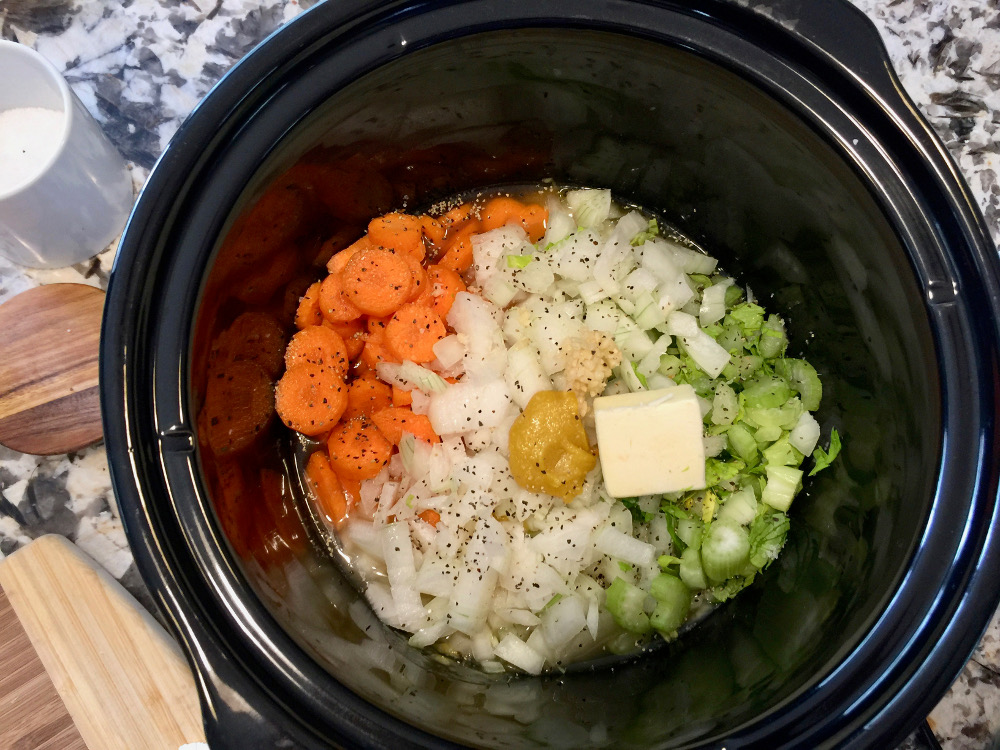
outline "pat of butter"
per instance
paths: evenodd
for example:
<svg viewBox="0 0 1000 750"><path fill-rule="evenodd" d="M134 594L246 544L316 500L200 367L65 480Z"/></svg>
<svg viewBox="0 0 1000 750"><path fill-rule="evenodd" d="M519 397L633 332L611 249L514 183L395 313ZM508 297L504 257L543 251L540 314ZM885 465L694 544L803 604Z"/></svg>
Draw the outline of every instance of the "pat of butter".
<svg viewBox="0 0 1000 750"><path fill-rule="evenodd" d="M703 423L697 395L689 384L668 388L596 398L593 404L599 456L606 488L610 495L617 498L666 493L684 490L705 488L705 453L703 439Z"/></svg>

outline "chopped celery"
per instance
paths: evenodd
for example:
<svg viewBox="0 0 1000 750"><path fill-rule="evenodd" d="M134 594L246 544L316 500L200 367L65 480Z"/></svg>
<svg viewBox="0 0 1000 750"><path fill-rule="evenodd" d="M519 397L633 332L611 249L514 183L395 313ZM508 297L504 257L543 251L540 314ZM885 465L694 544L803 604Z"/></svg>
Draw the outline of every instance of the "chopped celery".
<svg viewBox="0 0 1000 750"><path fill-rule="evenodd" d="M645 604L647 593L640 588L619 577L613 581L606 594L606 604L616 623L625 630L631 633L641 634L649 632L651 626L649 618L645 611Z"/></svg>
<svg viewBox="0 0 1000 750"><path fill-rule="evenodd" d="M716 520L706 529L701 548L701 562L706 575L711 580L720 582L740 573L745 569L749 561L750 547L748 531L740 525L726 520Z"/></svg>
<svg viewBox="0 0 1000 750"><path fill-rule="evenodd" d="M680 559L679 572L680 578L690 588L696 590L704 589L709 587L709 583L702 567L700 550L689 546L682 554Z"/></svg>
<svg viewBox="0 0 1000 750"><path fill-rule="evenodd" d="M766 466L767 483L762 493L761 501L779 511L787 511L799 487L803 473L801 470L786 466Z"/></svg>
<svg viewBox="0 0 1000 750"><path fill-rule="evenodd" d="M766 376L759 376L747 384L742 393L743 404L748 408L773 408L782 406L788 402L793 395L792 390L783 378Z"/></svg>
<svg viewBox="0 0 1000 750"><path fill-rule="evenodd" d="M784 352L787 342L784 323L778 315L770 314L762 327L758 345L758 351L763 358L770 359L779 356Z"/></svg>
<svg viewBox="0 0 1000 750"><path fill-rule="evenodd" d="M791 445L787 435L776 441L762 452L763 454L765 463L770 466L789 466L798 467L801 463L804 457L800 452Z"/></svg>
<svg viewBox="0 0 1000 750"><path fill-rule="evenodd" d="M746 419L758 427L774 427L779 429L779 433L769 439L773 441L779 438L781 430L789 430L794 427L803 411L803 406L800 400L795 396L779 406L768 408L760 408L746 407Z"/></svg>
<svg viewBox="0 0 1000 750"><path fill-rule="evenodd" d="M686 619L690 609L692 598L691 592L687 585L677 577L662 572L650 583L650 593L658 601L649 619L650 625L665 638L669 639Z"/></svg>
<svg viewBox="0 0 1000 750"><path fill-rule="evenodd" d="M706 482L707 486L712 487L718 485L719 483L731 480L745 468L745 462L739 459L733 459L729 461L721 461L717 459L706 459Z"/></svg>
<svg viewBox="0 0 1000 750"><path fill-rule="evenodd" d="M719 425L731 425L736 418L739 408L738 400L735 391L729 385L722 383L716 389L711 412L711 419L714 424Z"/></svg>
<svg viewBox="0 0 1000 750"><path fill-rule="evenodd" d="M763 569L776 559L784 543L789 527L789 520L786 514L782 512L769 512L761 515L756 518L749 531L750 545L750 562L757 569Z"/></svg>
<svg viewBox="0 0 1000 750"><path fill-rule="evenodd" d="M636 362L631 362L631 366L635 376L638 380L644 389L648 389L649 385L646 377L638 370L638 366Z"/></svg>
<svg viewBox="0 0 1000 750"><path fill-rule="evenodd" d="M725 303L727 308L735 306L743 297L743 290L735 284L728 287L726 291Z"/></svg>
<svg viewBox="0 0 1000 750"><path fill-rule="evenodd" d="M724 369L722 375L727 381L745 381L750 380L763 364L763 358L758 355L746 354L747 355L733 357Z"/></svg>
<svg viewBox="0 0 1000 750"><path fill-rule="evenodd" d="M626 497L619 500L630 512L635 523L647 523L652 519L653 514L645 511L640 507L638 499L634 497Z"/></svg>
<svg viewBox="0 0 1000 750"><path fill-rule="evenodd" d="M657 564L661 569L666 570L673 565L679 565L682 559L669 555L662 555L657 558Z"/></svg>
<svg viewBox="0 0 1000 750"><path fill-rule="evenodd" d="M747 341L739 326L732 322L724 322L718 335L715 337L717 342L732 354L739 354L744 351Z"/></svg>
<svg viewBox="0 0 1000 750"><path fill-rule="evenodd" d="M533 261L533 255L506 255L506 262L508 267L514 269L522 269L526 267Z"/></svg>
<svg viewBox="0 0 1000 750"><path fill-rule="evenodd" d="M813 452L812 457L814 461L814 465L809 474L810 477L819 471L829 466L839 453L841 449L841 440L839 434L835 428L831 432L831 437L828 452L819 447Z"/></svg>
<svg viewBox="0 0 1000 750"><path fill-rule="evenodd" d="M726 581L725 583L710 590L712 598L719 602L723 602L733 597L753 582L755 574L744 576L735 576Z"/></svg>
<svg viewBox="0 0 1000 750"><path fill-rule="evenodd" d="M703 522L693 519L682 518L677 520L676 525L676 534L687 547L696 549L700 547L703 529Z"/></svg>
<svg viewBox="0 0 1000 750"><path fill-rule="evenodd" d="M743 423L738 423L731 426L727 433L730 446L733 452L748 464L749 464L757 457L758 451L757 443L752 432Z"/></svg>
<svg viewBox="0 0 1000 750"><path fill-rule="evenodd" d="M731 494L726 500L718 514L718 520L727 520L744 525L751 523L756 518L758 505L753 489L749 486L743 486L738 490Z"/></svg>
<svg viewBox="0 0 1000 750"><path fill-rule="evenodd" d="M673 378L680 372L682 364L682 360L675 355L669 353L661 355L658 371L665 376Z"/></svg>
<svg viewBox="0 0 1000 750"><path fill-rule="evenodd" d="M755 339L763 325L764 321L764 309L761 307L751 302L745 302L734 307L726 317L736 322L745 336Z"/></svg>
<svg viewBox="0 0 1000 750"><path fill-rule="evenodd" d="M776 365L776 370L788 383L794 389L799 393L803 405L807 411L814 411L819 408L822 397L822 385L815 368L805 360L792 358L786 358L778 361Z"/></svg>
<svg viewBox="0 0 1000 750"><path fill-rule="evenodd" d="M648 227L631 238L630 243L633 246L639 246L643 244L648 240L659 235L659 229L656 218L654 218L649 220Z"/></svg>

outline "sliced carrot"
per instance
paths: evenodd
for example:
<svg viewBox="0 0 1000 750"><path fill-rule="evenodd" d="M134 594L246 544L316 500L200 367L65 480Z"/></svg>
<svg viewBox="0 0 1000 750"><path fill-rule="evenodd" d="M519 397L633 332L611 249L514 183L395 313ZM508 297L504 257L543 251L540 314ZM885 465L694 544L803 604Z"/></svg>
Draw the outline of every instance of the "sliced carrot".
<svg viewBox="0 0 1000 750"><path fill-rule="evenodd" d="M350 478L343 476L338 476L344 490L347 501L349 513L360 501L360 480Z"/></svg>
<svg viewBox="0 0 1000 750"><path fill-rule="evenodd" d="M423 293L430 286L428 274L421 262L415 257L411 255L404 255L412 274L411 287L411 292L406 301L413 301L419 298Z"/></svg>
<svg viewBox="0 0 1000 750"><path fill-rule="evenodd" d="M422 224L419 217L403 213L393 212L374 219L368 224L368 236L371 242L379 247L399 253L414 256L418 261L423 259L425 252L423 239Z"/></svg>
<svg viewBox="0 0 1000 750"><path fill-rule="evenodd" d="M398 407L409 406L412 404L412 395L410 391L405 390L393 385L391 389L391 400L392 406Z"/></svg>
<svg viewBox="0 0 1000 750"><path fill-rule="evenodd" d="M275 396L277 412L287 426L305 435L314 436L332 428L340 418L347 405L347 388L343 380L328 368L309 362L299 362L285 372L275 388Z"/></svg>
<svg viewBox="0 0 1000 750"><path fill-rule="evenodd" d="M415 414L408 407L388 407L375 412L372 416L372 420L384 436L395 445L399 445L404 433L409 433L422 440L429 442L440 442L440 438L435 432L427 415Z"/></svg>
<svg viewBox="0 0 1000 750"><path fill-rule="evenodd" d="M339 423L329 435L327 443L331 467L340 477L357 480L367 479L376 476L389 459L392 452L392 445L381 433L372 421L362 418Z"/></svg>
<svg viewBox="0 0 1000 750"><path fill-rule="evenodd" d="M440 248L444 240L446 232L446 228L436 219L430 216L424 215L420 217L421 229L425 243L429 243L436 248Z"/></svg>
<svg viewBox="0 0 1000 750"><path fill-rule="evenodd" d="M321 325L314 325L303 329L293 336L285 351L285 366L289 369L302 362L309 362L332 370L342 380L346 377L349 369L349 361L345 343L342 337L332 328Z"/></svg>
<svg viewBox="0 0 1000 750"><path fill-rule="evenodd" d="M340 335L344 342L349 360L355 361L361 353L365 342L365 326L363 319L360 318L342 323L333 323L325 320L323 324L329 327Z"/></svg>
<svg viewBox="0 0 1000 750"><path fill-rule="evenodd" d="M300 299L295 314L295 324L297 328L302 329L307 327L322 324L323 318L319 302L321 282L317 281L310 285Z"/></svg>
<svg viewBox="0 0 1000 750"><path fill-rule="evenodd" d="M333 273L338 273L342 271L347 262L355 253L376 247L366 234L350 245L332 256L326 265L328 272Z"/></svg>
<svg viewBox="0 0 1000 750"><path fill-rule="evenodd" d="M452 269L439 265L430 265L427 270L429 281L429 287L418 299L416 303L429 307L436 312L444 319L453 305L456 295L460 292L467 291L467 287L460 275Z"/></svg>
<svg viewBox="0 0 1000 750"><path fill-rule="evenodd" d="M389 320L391 320L391 316L378 317L372 316L367 316L365 320L367 333L373 333L384 332L385 328L388 324Z"/></svg>
<svg viewBox="0 0 1000 750"><path fill-rule="evenodd" d="M439 259L438 264L458 272L463 272L471 266L473 261L473 255L472 236L482 230L478 221L473 221L466 224L456 233L445 240L445 254Z"/></svg>
<svg viewBox="0 0 1000 750"><path fill-rule="evenodd" d="M275 412L275 401L271 378L257 363L249 361L230 362L224 370L213 373L207 381L203 411L208 445L217 456L234 454L252 445L265 431Z"/></svg>
<svg viewBox="0 0 1000 750"><path fill-rule="evenodd" d="M374 332L369 333L360 357L360 361L371 371L375 373L378 362L388 362L397 363L402 360L388 347L386 336L384 331L379 330Z"/></svg>
<svg viewBox="0 0 1000 750"><path fill-rule="evenodd" d="M344 293L340 274L333 273L327 276L321 283L319 300L321 313L326 320L336 323L348 322L357 319L363 314Z"/></svg>
<svg viewBox="0 0 1000 750"><path fill-rule="evenodd" d="M526 204L516 199L506 196L498 196L488 200L481 212L482 231L492 230L508 223L519 223L528 235L531 242L538 242L545 233L545 224L547 220L547 209L537 204Z"/></svg>
<svg viewBox="0 0 1000 750"><path fill-rule="evenodd" d="M521 215L519 220L528 235L529 239L532 243L536 243L540 241L545 234L547 226L548 212L545 207L537 204L529 204L526 209Z"/></svg>
<svg viewBox="0 0 1000 750"><path fill-rule="evenodd" d="M524 206L520 201L508 196L496 196L486 201L480 211L480 218L484 232L506 225L510 218L518 216Z"/></svg>
<svg viewBox="0 0 1000 750"><path fill-rule="evenodd" d="M460 228L460 227L473 218L476 205L470 202L452 208L442 215L438 220L441 225L450 235Z"/></svg>
<svg viewBox="0 0 1000 750"><path fill-rule="evenodd" d="M360 416L370 417L373 413L389 406L392 402L392 388L372 375L366 375L355 379L348 386L348 405L341 419L345 421Z"/></svg>
<svg viewBox="0 0 1000 750"><path fill-rule="evenodd" d="M363 234L363 230L356 226L348 224L341 224L335 229L333 234L324 241L320 243L313 257L312 266L325 266L331 262L332 258L354 243Z"/></svg>
<svg viewBox="0 0 1000 750"><path fill-rule="evenodd" d="M436 358L432 347L447 335L447 329L440 315L433 310L415 303L409 303L400 308L393 316L385 330L385 340L389 350L401 360L409 360L419 363L429 362Z"/></svg>
<svg viewBox="0 0 1000 750"><path fill-rule="evenodd" d="M370 315L383 316L393 313L409 298L413 277L408 264L402 257L388 250L380 249L372 249L359 252L350 258L341 273L343 288L347 297L359 310Z"/></svg>
<svg viewBox="0 0 1000 750"><path fill-rule="evenodd" d="M440 522L441 518L440 514L436 511L432 509L425 509L417 514L419 518L420 518L434 527Z"/></svg>
<svg viewBox="0 0 1000 750"><path fill-rule="evenodd" d="M316 451L310 455L306 467L306 475L310 488L315 496L321 511L336 528L341 528L348 518L348 499L341 482L332 468L328 458L323 451Z"/></svg>

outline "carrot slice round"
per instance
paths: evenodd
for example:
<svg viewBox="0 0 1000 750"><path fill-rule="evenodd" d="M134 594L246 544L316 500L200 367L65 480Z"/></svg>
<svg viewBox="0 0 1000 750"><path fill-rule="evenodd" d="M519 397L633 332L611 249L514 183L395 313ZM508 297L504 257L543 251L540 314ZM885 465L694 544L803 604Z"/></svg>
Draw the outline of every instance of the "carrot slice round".
<svg viewBox="0 0 1000 750"><path fill-rule="evenodd" d="M361 353L365 342L365 325L361 318L341 323L333 323L325 320L323 324L327 326L339 334L343 340L347 351L348 359L352 361L356 360Z"/></svg>
<svg viewBox="0 0 1000 750"><path fill-rule="evenodd" d="M374 373L379 362L388 362L397 363L402 360L389 348L384 330L377 330L367 334L367 339L360 356L361 363Z"/></svg>
<svg viewBox="0 0 1000 750"><path fill-rule="evenodd" d="M392 444L383 436L373 422L363 418L339 423L332 431L327 442L331 467L341 477L358 481L376 476L392 455Z"/></svg>
<svg viewBox="0 0 1000 750"><path fill-rule="evenodd" d="M310 285L300 299L295 314L295 326L300 329L321 324L323 319L319 301L321 282L317 281Z"/></svg>
<svg viewBox="0 0 1000 750"><path fill-rule="evenodd" d="M409 294L407 301L414 301L420 297L429 286L429 276L423 265L414 256L408 255L403 256L407 262L412 275L410 296Z"/></svg>
<svg viewBox="0 0 1000 750"><path fill-rule="evenodd" d="M336 528L341 528L348 518L349 507L348 498L340 481L323 451L316 451L310 455L306 467L306 475L309 485L317 500L319 508Z"/></svg>
<svg viewBox="0 0 1000 750"><path fill-rule="evenodd" d="M533 243L539 241L545 232L545 227L548 216L547 211L543 206L536 204L527 204L507 196L498 196L487 201L481 212L481 222L483 231L494 229L509 223L516 223L521 225Z"/></svg>
<svg viewBox="0 0 1000 750"><path fill-rule="evenodd" d="M369 417L375 412L390 406L392 402L392 388L373 375L366 375L355 379L348 386L348 405L341 419L345 421L361 416Z"/></svg>
<svg viewBox="0 0 1000 750"><path fill-rule="evenodd" d="M277 411L282 420L289 428L310 436L318 435L332 428L339 420L347 405L347 389L344 381L328 368L309 362L300 362L285 372L275 388L275 400Z"/></svg>
<svg viewBox="0 0 1000 750"><path fill-rule="evenodd" d="M375 246L366 234L349 246L334 254L326 264L327 270L331 273L338 273L342 271L347 262L353 255L362 250L373 249Z"/></svg>
<svg viewBox="0 0 1000 750"><path fill-rule="evenodd" d="M441 265L430 265L427 270L429 282L428 287L416 302L422 305L429 307L436 312L444 319L453 305L456 295L460 292L467 291L467 287L460 275L453 270Z"/></svg>
<svg viewBox="0 0 1000 750"><path fill-rule="evenodd" d="M413 276L407 261L397 254L383 249L373 249L359 252L350 258L340 275L345 295L356 308L369 315L382 316L389 315L399 308L410 296Z"/></svg>
<svg viewBox="0 0 1000 750"><path fill-rule="evenodd" d="M462 272L466 270L473 264L473 255L472 236L482 230L478 221L473 221L466 224L456 233L445 240L445 254L439 259L438 264L458 272Z"/></svg>
<svg viewBox="0 0 1000 750"><path fill-rule="evenodd" d="M417 363L429 362L436 358L432 347L447 335L447 330L444 322L439 314L430 308L414 303L410 303L400 308L393 316L385 330L385 340L390 351L402 360L410 360Z"/></svg>
<svg viewBox="0 0 1000 750"><path fill-rule="evenodd" d="M472 219L475 211L475 204L468 202L452 208L438 218L438 221L448 234L453 234L463 225Z"/></svg>
<svg viewBox="0 0 1000 750"><path fill-rule="evenodd" d="M325 367L335 372L340 379L346 378L349 368L349 358L344 340L334 329L323 325L315 325L303 329L293 336L285 351L285 367L290 369L300 362L308 362Z"/></svg>
<svg viewBox="0 0 1000 750"><path fill-rule="evenodd" d="M419 217L403 213L393 212L374 219L368 224L368 236L371 242L376 246L402 254L412 255L419 261L423 259L425 252L423 237L422 224Z"/></svg>
<svg viewBox="0 0 1000 750"><path fill-rule="evenodd" d="M437 248L440 248L444 240L446 229L438 220L430 216L425 215L420 217L421 229L425 242Z"/></svg>
<svg viewBox="0 0 1000 750"><path fill-rule="evenodd" d="M392 406L399 407L412 405L412 396L411 391L404 390L394 385L391 388L391 400Z"/></svg>
<svg viewBox="0 0 1000 750"><path fill-rule="evenodd" d="M440 442L440 438L433 429L429 417L422 414L414 414L411 409L404 407L388 407L375 412L372 416L372 420L384 436L394 445L398 445L402 439L404 433L409 433L422 440L429 442Z"/></svg>
<svg viewBox="0 0 1000 750"><path fill-rule="evenodd" d="M321 282L319 302L322 316L325 320L335 323L349 322L360 317L362 313L344 293L340 274L330 274Z"/></svg>

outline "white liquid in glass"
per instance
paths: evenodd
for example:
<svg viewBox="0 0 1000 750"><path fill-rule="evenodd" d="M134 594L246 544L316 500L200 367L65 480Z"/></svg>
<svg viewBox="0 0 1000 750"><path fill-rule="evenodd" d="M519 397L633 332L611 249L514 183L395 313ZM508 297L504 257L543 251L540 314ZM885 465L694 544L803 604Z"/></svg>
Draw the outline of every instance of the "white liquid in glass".
<svg viewBox="0 0 1000 750"><path fill-rule="evenodd" d="M8 194L29 183L41 173L60 147L64 125L64 115L60 111L36 107L22 107L0 112L0 195Z"/></svg>

